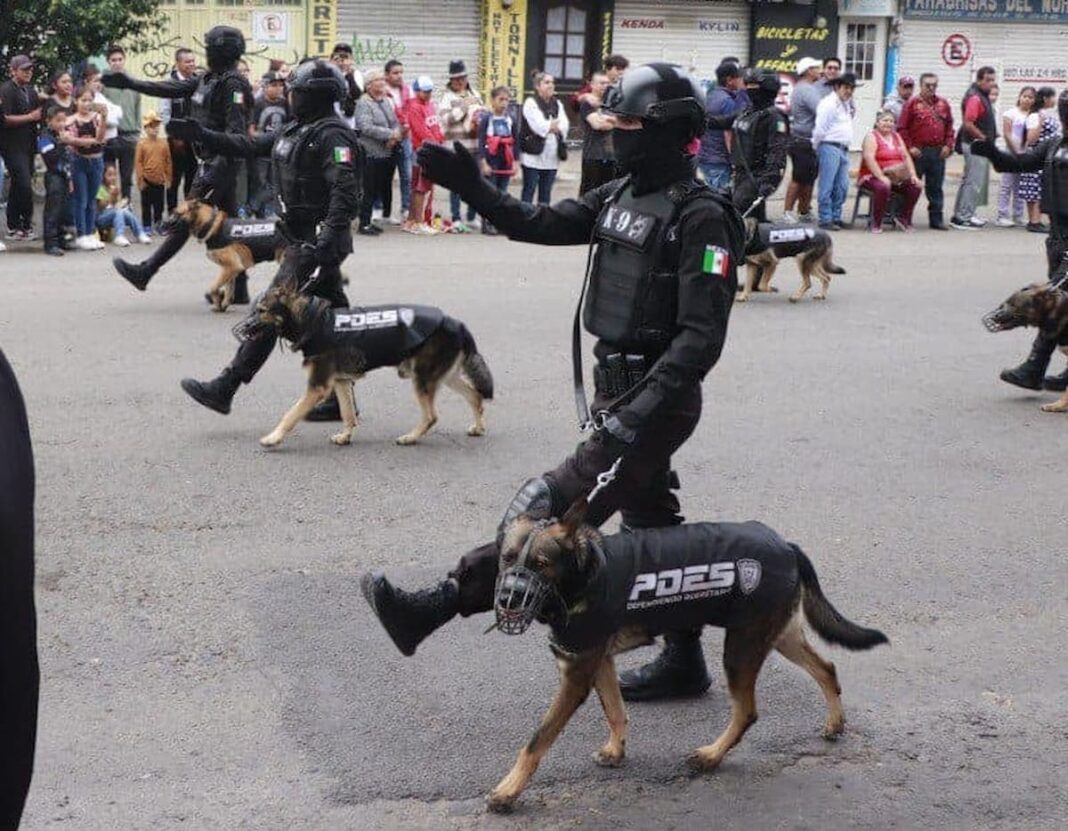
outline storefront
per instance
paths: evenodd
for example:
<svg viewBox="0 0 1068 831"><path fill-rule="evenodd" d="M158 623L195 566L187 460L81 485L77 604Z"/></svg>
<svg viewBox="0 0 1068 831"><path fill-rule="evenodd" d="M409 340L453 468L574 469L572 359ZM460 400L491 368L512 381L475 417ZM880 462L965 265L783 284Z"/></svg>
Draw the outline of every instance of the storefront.
<svg viewBox="0 0 1068 831"><path fill-rule="evenodd" d="M958 104L980 66L989 65L996 69L1001 92L998 107L1003 110L1013 106L1020 87L1049 85L1059 89L1068 84L1068 0L904 0L900 32L899 74L918 76L924 72L935 72L940 78L939 93L953 102L956 115Z"/></svg>

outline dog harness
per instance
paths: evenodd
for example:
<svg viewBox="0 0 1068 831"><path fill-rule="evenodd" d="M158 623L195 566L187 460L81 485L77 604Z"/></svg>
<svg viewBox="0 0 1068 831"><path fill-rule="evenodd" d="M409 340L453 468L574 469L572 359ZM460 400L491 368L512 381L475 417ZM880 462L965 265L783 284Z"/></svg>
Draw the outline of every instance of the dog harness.
<svg viewBox="0 0 1068 831"><path fill-rule="evenodd" d="M277 249L282 243L274 220L241 220L227 218L223 223L218 233L206 240L205 245L210 250L216 250L234 243L242 243L248 247L256 264L274 259Z"/></svg>
<svg viewBox="0 0 1068 831"><path fill-rule="evenodd" d="M747 250L747 255L759 254L771 248L777 257L782 258L794 257L809 249L815 240L830 236L826 231L809 225L804 225L781 223L760 223Z"/></svg>
<svg viewBox="0 0 1068 831"><path fill-rule="evenodd" d="M570 618L553 628L552 639L554 646L570 654L596 646L623 626L643 626L652 634L710 625L728 627L759 618L767 609L784 605L796 590L798 570L795 548L762 523L752 521L741 523L696 523L658 529L642 529L603 538L604 559L578 603L572 603Z"/></svg>
<svg viewBox="0 0 1068 831"><path fill-rule="evenodd" d="M318 333L304 342L299 349L306 356L313 356L337 347L350 347L360 350L366 358L365 371L398 364L412 355L436 332L443 327L454 328L458 336L461 326L459 322L447 316L437 307L392 304L388 305L330 309L320 320Z"/></svg>

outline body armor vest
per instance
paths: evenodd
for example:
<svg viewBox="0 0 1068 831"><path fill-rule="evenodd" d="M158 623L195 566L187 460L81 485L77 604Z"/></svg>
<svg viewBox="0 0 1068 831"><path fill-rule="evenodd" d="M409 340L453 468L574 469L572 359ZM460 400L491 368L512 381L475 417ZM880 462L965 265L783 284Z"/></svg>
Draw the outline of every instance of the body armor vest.
<svg viewBox="0 0 1068 831"><path fill-rule="evenodd" d="M678 245L674 228L683 202L705 188L694 183L678 183L668 188L636 197L628 181L604 206L598 219L594 236L597 247L593 263L588 296L583 311L583 321L587 331L620 350L659 356L677 333L678 280L677 273Z"/></svg>
<svg viewBox="0 0 1068 831"><path fill-rule="evenodd" d="M274 220L246 220L227 218L224 222L218 233L206 240L206 247L210 250L222 248L236 242L243 244L249 249L255 263L266 262L275 259L276 252L282 241Z"/></svg>
<svg viewBox="0 0 1068 831"><path fill-rule="evenodd" d="M390 304L388 305L333 309L323 317L319 332L300 346L304 356L314 356L330 349L343 348L359 349L365 361L362 371L366 372L385 366L395 366L412 355L441 327L448 326L459 332L460 323L446 316L438 307Z"/></svg>
<svg viewBox="0 0 1068 831"><path fill-rule="evenodd" d="M236 69L217 74L210 72L201 76L197 88L189 99L188 117L201 123L210 130L226 131L226 113L233 101L225 98L218 100L225 92L226 85L224 82L231 76L238 76Z"/></svg>
<svg viewBox="0 0 1068 831"><path fill-rule="evenodd" d="M669 631L692 629L705 625L740 626L763 615L770 606L785 605L796 590L799 577L796 548L760 522L751 521L742 523L693 523L658 529L643 529L602 538L604 559L581 598L581 611L553 627L552 642L570 654L593 647L624 626L643 626L653 635Z"/></svg>
<svg viewBox="0 0 1068 831"><path fill-rule="evenodd" d="M311 123L294 122L282 127L273 145L271 161L271 176L285 215L291 221L304 221L319 222L327 212L331 187L322 174L319 151L323 132L330 127L348 128L338 117L331 116Z"/></svg>
<svg viewBox="0 0 1068 831"><path fill-rule="evenodd" d="M1047 157L1042 183L1041 208L1051 216L1051 235L1063 239L1068 239L1068 140L1064 140L1055 147Z"/></svg>
<svg viewBox="0 0 1068 831"><path fill-rule="evenodd" d="M814 226L783 223L760 223L746 250L746 255L755 255L772 248L776 256L780 258L794 257L808 249L812 241L820 237L830 237L827 232Z"/></svg>

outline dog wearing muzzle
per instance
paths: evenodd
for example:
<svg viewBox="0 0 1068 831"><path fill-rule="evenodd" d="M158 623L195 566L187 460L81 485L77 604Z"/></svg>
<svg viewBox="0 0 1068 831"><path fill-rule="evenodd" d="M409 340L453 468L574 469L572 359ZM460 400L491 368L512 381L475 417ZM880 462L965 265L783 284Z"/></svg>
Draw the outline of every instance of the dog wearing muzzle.
<svg viewBox="0 0 1068 831"><path fill-rule="evenodd" d="M725 628L724 663L732 705L730 722L716 741L693 751L688 762L697 771L713 770L756 720L755 683L768 653L773 649L808 672L821 687L828 709L822 735L831 740L843 732L845 722L835 667L816 652L805 638L803 624L806 620L824 640L852 650L866 650L888 641L881 631L861 627L844 618L823 596L814 567L801 549L758 522L690 524L604 536L583 523L588 501L580 498L561 519L535 520L523 514L507 529L502 545L495 599L496 627L508 635L522 634L535 620L551 627L550 645L560 668L560 689L537 730L520 752L514 766L486 798L492 811L509 811L531 779L545 753L592 689L596 690L608 722L609 739L592 757L601 766L616 766L624 762L627 718L614 663L614 655L650 643L660 632L712 625Z"/></svg>
<svg viewBox="0 0 1068 831"><path fill-rule="evenodd" d="M1029 285L1015 292L998 307L983 317L982 321L987 330L993 332L1005 331L1021 327L1031 326L1039 328L1048 336L1055 339L1061 352L1068 356L1068 295L1060 285L1046 283ZM1041 406L1041 411L1055 413L1068 412L1068 390L1058 400Z"/></svg>

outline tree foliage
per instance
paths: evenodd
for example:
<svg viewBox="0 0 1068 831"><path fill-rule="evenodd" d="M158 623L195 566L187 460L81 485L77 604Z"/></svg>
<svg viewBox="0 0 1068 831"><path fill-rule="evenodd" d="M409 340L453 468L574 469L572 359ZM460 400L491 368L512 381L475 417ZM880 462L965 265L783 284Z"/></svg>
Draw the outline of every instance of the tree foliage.
<svg viewBox="0 0 1068 831"><path fill-rule="evenodd" d="M159 10L160 0L0 0L0 52L5 62L15 54L29 54L38 64L36 74L42 76L57 69L73 65L86 58L103 53L111 43L121 43L128 51L146 47L149 36L159 31L166 18Z"/></svg>

